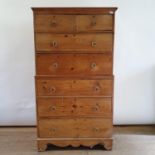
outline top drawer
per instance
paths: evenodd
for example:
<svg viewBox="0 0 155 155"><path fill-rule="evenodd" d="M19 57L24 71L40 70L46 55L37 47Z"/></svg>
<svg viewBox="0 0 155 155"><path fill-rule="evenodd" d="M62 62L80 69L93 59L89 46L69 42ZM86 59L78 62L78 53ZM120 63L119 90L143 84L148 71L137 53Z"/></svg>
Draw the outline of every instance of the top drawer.
<svg viewBox="0 0 155 155"><path fill-rule="evenodd" d="M113 31L113 15L108 14L104 15L45 15L39 14L35 16L35 32L50 32L54 33L77 32L91 32L109 31Z"/></svg>

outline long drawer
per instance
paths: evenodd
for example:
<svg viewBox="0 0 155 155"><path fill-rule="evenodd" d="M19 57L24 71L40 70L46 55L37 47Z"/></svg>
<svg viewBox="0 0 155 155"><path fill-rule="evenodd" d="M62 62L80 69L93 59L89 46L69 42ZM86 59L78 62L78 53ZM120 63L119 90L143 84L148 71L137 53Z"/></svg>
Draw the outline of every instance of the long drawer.
<svg viewBox="0 0 155 155"><path fill-rule="evenodd" d="M111 75L112 73L112 54L37 54L36 57L36 71L37 75L53 75L51 76L60 75L65 76L69 75L76 76L83 76L87 75L91 76L96 75Z"/></svg>
<svg viewBox="0 0 155 155"><path fill-rule="evenodd" d="M111 52L113 49L113 45L112 47L113 41L113 34L111 33L99 33L93 34L95 33L89 34L58 34L40 33L36 33L36 50L40 52L56 52L54 51L61 52L76 52L96 52L94 53L101 52Z"/></svg>
<svg viewBox="0 0 155 155"><path fill-rule="evenodd" d="M107 79L102 79L96 80L92 79L88 80L84 79L74 79L76 80L70 79L65 79L41 78L37 78L36 81L36 95L39 96L109 96L107 97L112 96L113 82L113 81L111 78Z"/></svg>
<svg viewBox="0 0 155 155"><path fill-rule="evenodd" d="M83 117L100 117L111 118L112 116L112 100L111 98L97 97L57 97L39 98L38 96L37 100L38 112L38 116L41 117Z"/></svg>
<svg viewBox="0 0 155 155"><path fill-rule="evenodd" d="M112 131L112 121L111 119L97 118L90 118L92 119L87 118L83 118L71 119L73 118L68 119L62 118L64 119L39 119L38 125L39 135L40 138L81 138L107 138L111 137Z"/></svg>
<svg viewBox="0 0 155 155"><path fill-rule="evenodd" d="M113 15L56 15L48 14L44 15L40 14L41 15L36 15L35 20L35 32L50 32L55 33L74 32L86 32L103 31L112 31L113 29Z"/></svg>

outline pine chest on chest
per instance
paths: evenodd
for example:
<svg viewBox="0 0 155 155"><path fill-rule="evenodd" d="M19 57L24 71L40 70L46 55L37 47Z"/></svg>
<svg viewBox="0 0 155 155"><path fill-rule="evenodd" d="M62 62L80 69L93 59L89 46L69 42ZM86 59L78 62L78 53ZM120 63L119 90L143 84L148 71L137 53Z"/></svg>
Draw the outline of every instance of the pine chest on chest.
<svg viewBox="0 0 155 155"><path fill-rule="evenodd" d="M38 151L44 151L49 143L57 146L64 147L69 145L77 147L81 145L91 147L99 144L103 146L109 151L112 147L113 105L113 54L114 32L114 17L116 8L33 8L34 16L35 53L36 69L36 79L35 77L36 93L37 121L38 140Z"/></svg>

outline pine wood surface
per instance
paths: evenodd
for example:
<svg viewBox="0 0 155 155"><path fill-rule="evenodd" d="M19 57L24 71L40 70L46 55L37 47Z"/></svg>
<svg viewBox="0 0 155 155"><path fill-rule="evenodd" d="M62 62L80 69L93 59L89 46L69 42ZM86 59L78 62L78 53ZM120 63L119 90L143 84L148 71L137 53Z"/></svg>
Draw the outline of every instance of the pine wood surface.
<svg viewBox="0 0 155 155"><path fill-rule="evenodd" d="M45 15L39 14L41 15L36 15L35 26L35 32L43 32L62 33L67 33L92 32L109 31L113 31L113 16L111 15L54 15L48 14L50 15Z"/></svg>
<svg viewBox="0 0 155 155"><path fill-rule="evenodd" d="M37 66L36 67L36 71L37 75L51 75L55 76L60 75L64 76L73 75L80 75L84 76L87 75L91 76L100 75L111 75L112 73L112 53L108 54L43 54L37 54L36 57Z"/></svg>
<svg viewBox="0 0 155 155"><path fill-rule="evenodd" d="M36 33L36 50L39 51L46 52L46 51L50 52L57 51L60 53L61 52L75 51L77 53L82 51L83 52L96 52L94 51L101 52L108 52L112 51L113 45L112 47L113 41L113 34L111 33L99 33L93 34L95 33L87 34L62 34L40 33Z"/></svg>
<svg viewBox="0 0 155 155"><path fill-rule="evenodd" d="M112 94L113 86L113 81L108 79L106 80L80 80L54 79L47 79L47 80L44 78L36 80L36 92L37 96L110 96L111 98Z"/></svg>
<svg viewBox="0 0 155 155"><path fill-rule="evenodd" d="M32 8L34 15L34 29L35 51L36 73L35 79L37 124L38 147L38 151L45 151L48 144L64 147L69 146L77 147L83 145L91 148L98 144L102 145L105 149L110 150L112 149L113 107L113 85L114 81L113 70L113 60L114 28L115 12L117 8Z"/></svg>
<svg viewBox="0 0 155 155"><path fill-rule="evenodd" d="M98 117L111 118L112 116L112 103L111 105L112 100L111 98L99 97L46 97L48 98L43 97L39 97L37 98L38 112L38 116L41 117L47 117L51 118L56 117L61 118L66 117L70 118L85 117Z"/></svg>
<svg viewBox="0 0 155 155"><path fill-rule="evenodd" d="M110 138L112 133L112 121L111 119L97 118L73 118L49 119L45 118L43 119L39 119L39 125L38 123L39 133L39 137L42 138L83 138Z"/></svg>

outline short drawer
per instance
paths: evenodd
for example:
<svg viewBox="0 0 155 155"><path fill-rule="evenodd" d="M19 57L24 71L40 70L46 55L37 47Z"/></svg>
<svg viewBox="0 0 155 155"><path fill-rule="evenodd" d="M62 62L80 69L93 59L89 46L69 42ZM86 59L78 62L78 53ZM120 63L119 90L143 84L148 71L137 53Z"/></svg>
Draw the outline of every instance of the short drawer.
<svg viewBox="0 0 155 155"><path fill-rule="evenodd" d="M87 34L53 34L41 33L37 33L36 36L36 50L40 52L56 52L54 51L60 52L64 51L64 52L68 51L73 52L111 52L113 48L113 34L111 33L105 33Z"/></svg>
<svg viewBox="0 0 155 155"><path fill-rule="evenodd" d="M75 15L51 15L45 14L47 15L43 15L39 14L41 15L36 15L35 18L35 32L53 32L51 33L60 32L58 33L63 32L73 32L75 28Z"/></svg>
<svg viewBox="0 0 155 155"><path fill-rule="evenodd" d="M65 76L69 75L72 76L76 76L95 75L112 75L112 54L110 53L108 54L37 54L36 57L36 71L37 75L50 75L54 76L56 75Z"/></svg>
<svg viewBox="0 0 155 155"><path fill-rule="evenodd" d="M45 15L41 14L35 16L35 32L48 32L57 33L82 32L88 32L112 31L113 29L113 15L107 15L109 14L103 15L55 15L47 14Z"/></svg>
<svg viewBox="0 0 155 155"><path fill-rule="evenodd" d="M70 79L49 79L43 78L41 79L37 79L36 82L36 92L37 96L109 96L107 97L112 96L113 82L114 81L110 79L98 80L92 80L94 79L88 80L83 79L79 80L75 79L76 80Z"/></svg>
<svg viewBox="0 0 155 155"><path fill-rule="evenodd" d="M90 32L96 32L109 31L113 31L113 15L79 15L76 17L77 31L81 32L85 31Z"/></svg>
<svg viewBox="0 0 155 155"><path fill-rule="evenodd" d="M74 119L70 118L72 119L40 119L39 122L38 126L39 132L39 137L44 138L85 138L107 138L111 137L112 131L112 121L111 119L95 118L80 118Z"/></svg>
<svg viewBox="0 0 155 155"><path fill-rule="evenodd" d="M59 97L39 98L38 96L37 100L38 114L39 117L81 117L97 117L112 118L112 100L111 98L97 97Z"/></svg>

